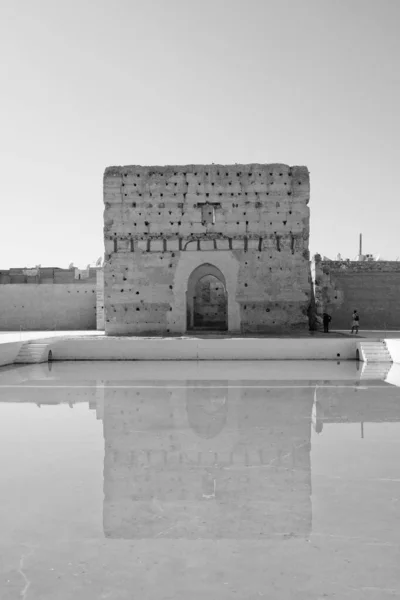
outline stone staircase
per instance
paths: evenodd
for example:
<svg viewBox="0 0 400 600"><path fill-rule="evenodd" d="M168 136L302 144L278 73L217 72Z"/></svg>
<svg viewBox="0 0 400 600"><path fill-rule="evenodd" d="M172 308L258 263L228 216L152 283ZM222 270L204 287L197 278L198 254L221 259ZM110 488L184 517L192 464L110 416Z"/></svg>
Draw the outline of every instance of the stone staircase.
<svg viewBox="0 0 400 600"><path fill-rule="evenodd" d="M369 340L365 339L357 342L356 350L357 354L357 358L361 361L365 363L383 363L390 364L393 362L390 354L387 348L386 343L382 340Z"/></svg>
<svg viewBox="0 0 400 600"><path fill-rule="evenodd" d="M14 362L18 364L45 363L52 360L52 352L51 347L49 343L44 342L26 341L22 346Z"/></svg>

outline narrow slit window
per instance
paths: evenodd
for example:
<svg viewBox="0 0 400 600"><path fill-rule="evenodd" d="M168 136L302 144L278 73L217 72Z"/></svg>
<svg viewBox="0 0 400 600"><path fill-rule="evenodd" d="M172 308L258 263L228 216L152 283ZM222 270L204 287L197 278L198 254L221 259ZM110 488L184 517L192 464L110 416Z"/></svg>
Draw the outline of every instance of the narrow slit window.
<svg viewBox="0 0 400 600"><path fill-rule="evenodd" d="M205 225L210 224L214 224L215 222L215 208L213 205L209 204L205 204L201 206L202 216L202 224Z"/></svg>

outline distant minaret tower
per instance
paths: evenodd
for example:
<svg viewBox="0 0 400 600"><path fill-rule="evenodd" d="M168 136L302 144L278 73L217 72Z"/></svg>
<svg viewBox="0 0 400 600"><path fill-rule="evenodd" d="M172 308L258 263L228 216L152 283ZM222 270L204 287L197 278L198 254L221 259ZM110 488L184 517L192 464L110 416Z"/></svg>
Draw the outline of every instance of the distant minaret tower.
<svg viewBox="0 0 400 600"><path fill-rule="evenodd" d="M360 233L359 236L359 251L358 260L361 261L363 260L362 249L362 233Z"/></svg>

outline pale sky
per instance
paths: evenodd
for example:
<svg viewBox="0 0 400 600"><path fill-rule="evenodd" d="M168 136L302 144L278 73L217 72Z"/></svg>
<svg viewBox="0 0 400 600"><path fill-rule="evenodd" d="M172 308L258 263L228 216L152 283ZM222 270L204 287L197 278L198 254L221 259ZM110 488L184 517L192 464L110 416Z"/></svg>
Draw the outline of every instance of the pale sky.
<svg viewBox="0 0 400 600"><path fill-rule="evenodd" d="M400 157L400 0L42 0L2 0L0 22L1 74L0 114L1 204L0 269L35 265L67 267L70 262L82 267L103 255L103 228L102 175L107 165L278 162L309 167L311 180L311 253L352 258L357 254L359 232L364 235L364 250L393 260L400 256L398 233L400 222L399 173Z"/></svg>

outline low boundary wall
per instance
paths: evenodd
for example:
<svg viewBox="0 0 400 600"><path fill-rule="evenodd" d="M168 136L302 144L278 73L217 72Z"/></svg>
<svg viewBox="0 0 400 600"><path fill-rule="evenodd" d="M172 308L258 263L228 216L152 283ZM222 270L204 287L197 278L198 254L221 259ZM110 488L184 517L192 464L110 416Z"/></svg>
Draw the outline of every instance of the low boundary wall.
<svg viewBox="0 0 400 600"><path fill-rule="evenodd" d="M96 330L96 281L90 283L68 284L31 284L17 283L0 285L0 331L39 330Z"/></svg>
<svg viewBox="0 0 400 600"><path fill-rule="evenodd" d="M357 337L325 339L303 338L234 338L228 339L178 338L120 338L108 336L80 336L58 337L50 335L40 341L51 342L53 361L209 361L286 361L290 360L301 361L331 361L356 360ZM12 364L24 341L0 344L0 365ZM400 339L389 339L385 341L394 363L400 364Z"/></svg>
<svg viewBox="0 0 400 600"><path fill-rule="evenodd" d="M13 364L18 354L20 349L23 344L22 340L21 342L8 342L0 344L0 366L4 366L6 365Z"/></svg>
<svg viewBox="0 0 400 600"><path fill-rule="evenodd" d="M325 339L285 338L259 338L205 339L189 338L185 339L163 338L115 338L108 336L104 338L79 338L59 339L53 343L53 360L253 360L355 360L356 341L348 338Z"/></svg>

